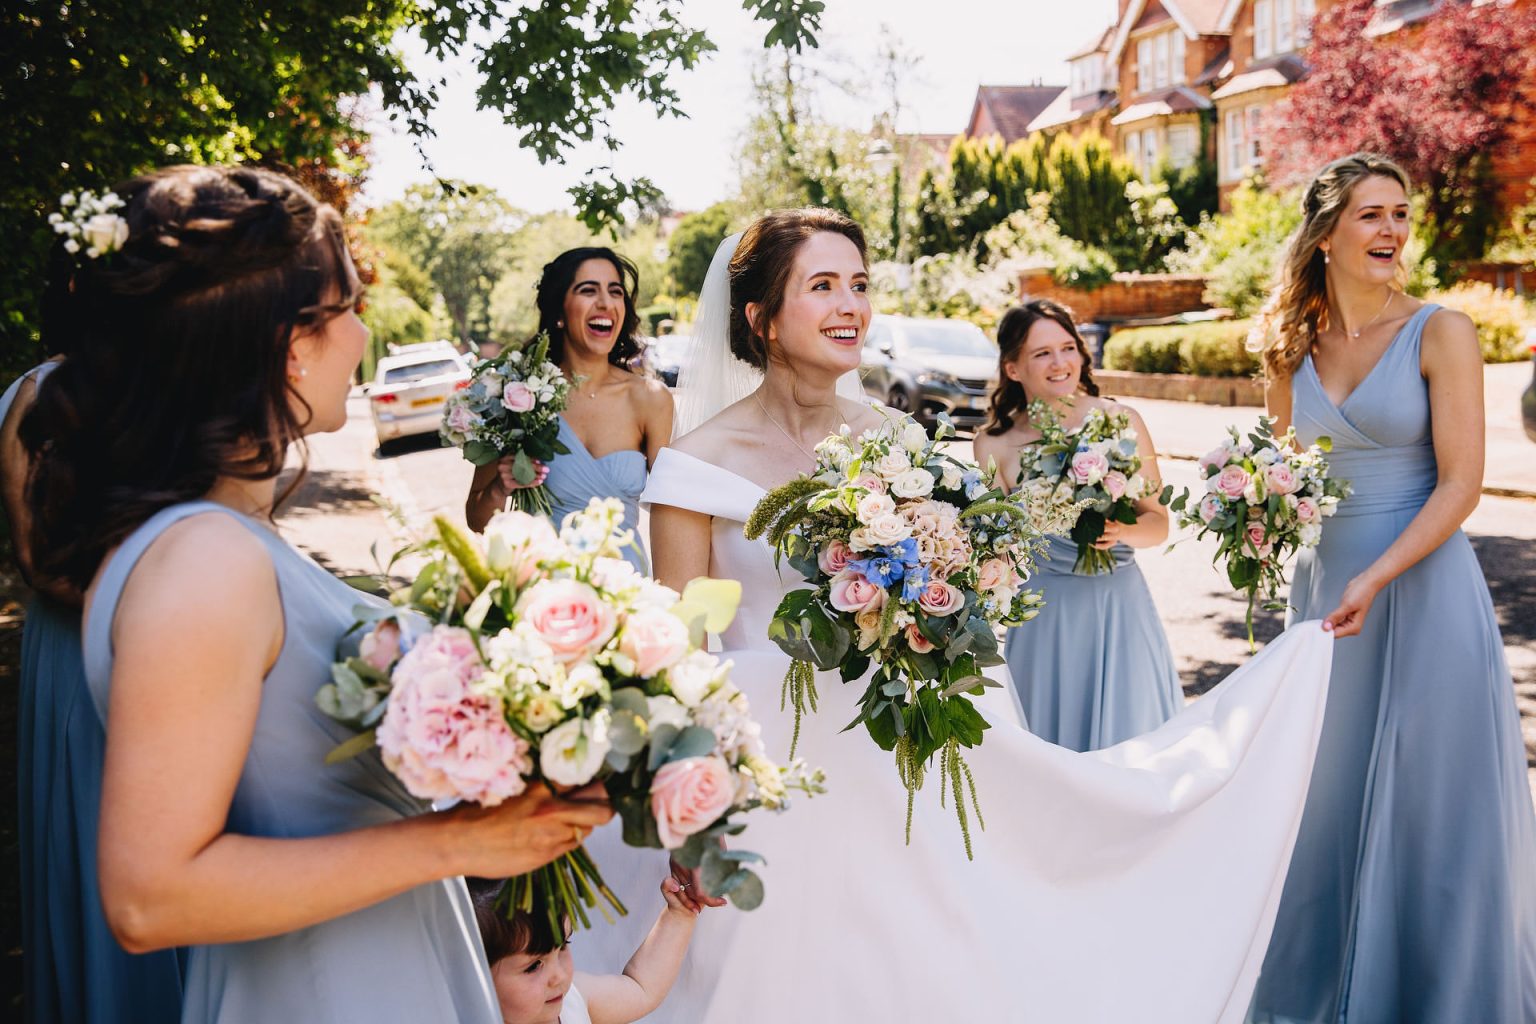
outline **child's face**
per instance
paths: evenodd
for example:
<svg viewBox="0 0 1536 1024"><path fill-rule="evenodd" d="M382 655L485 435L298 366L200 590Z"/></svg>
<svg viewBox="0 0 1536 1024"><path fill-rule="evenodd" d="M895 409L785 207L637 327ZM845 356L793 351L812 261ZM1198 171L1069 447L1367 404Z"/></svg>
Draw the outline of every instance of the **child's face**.
<svg viewBox="0 0 1536 1024"><path fill-rule="evenodd" d="M492 965L493 979L503 1019L508 1024L557 1024L565 996L573 979L572 957L568 945L540 957L521 953L509 955Z"/></svg>

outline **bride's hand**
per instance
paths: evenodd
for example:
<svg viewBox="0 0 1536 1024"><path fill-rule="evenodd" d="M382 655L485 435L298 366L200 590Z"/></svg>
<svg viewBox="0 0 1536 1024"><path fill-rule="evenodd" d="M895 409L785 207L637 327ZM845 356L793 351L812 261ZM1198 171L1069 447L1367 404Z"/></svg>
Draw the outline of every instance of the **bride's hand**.
<svg viewBox="0 0 1536 1024"><path fill-rule="evenodd" d="M686 907L697 914L703 907L724 907L727 901L721 897L713 897L706 894L702 888L700 871L693 869L688 869L674 859L670 863L672 876L683 887L679 897Z"/></svg>
<svg viewBox="0 0 1536 1024"><path fill-rule="evenodd" d="M514 456L507 456L500 459L497 464L499 480L503 489L509 494L517 490L536 487L544 484L549 472L549 466L544 462L537 460L532 460L536 473L534 480L528 484L519 483L513 473Z"/></svg>

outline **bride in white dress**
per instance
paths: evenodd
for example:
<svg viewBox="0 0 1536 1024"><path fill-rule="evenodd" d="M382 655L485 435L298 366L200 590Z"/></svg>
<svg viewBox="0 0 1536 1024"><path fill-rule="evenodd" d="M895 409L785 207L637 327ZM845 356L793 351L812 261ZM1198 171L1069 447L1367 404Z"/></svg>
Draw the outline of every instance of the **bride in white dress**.
<svg viewBox="0 0 1536 1024"><path fill-rule="evenodd" d="M785 815L755 815L740 844L765 855L766 901L754 912L705 911L683 976L653 1020L730 1023L1012 1021L1200 1024L1242 1020L1265 949L1305 797L1327 688L1332 640L1313 622L1294 627L1240 671L1157 731L1102 751L1080 754L1043 742L1023 729L1008 694L994 689L978 703L994 726L970 757L986 822L968 862L952 811L939 807L936 784L920 794L910 846L903 843L906 797L892 761L862 730L843 733L862 687L820 678L821 709L804 723L798 753L827 771L828 794L796 801ZM695 365L681 393L680 429L707 420L660 453L642 501L650 507L653 562L659 580L677 588L701 574L743 582L743 607L719 642L761 720L770 751L787 753L792 717L777 706L787 660L767 638L767 625L782 595L799 581L792 569L777 570L767 544L745 540L741 525L765 491L812 467L814 444L846 422L856 432L881 424L887 412L836 392L839 379L857 368L869 315L862 233L854 223L829 211L783 211L766 216L716 254L696 331ZM607 876L623 885L640 852L624 860L611 843L602 854ZM626 936L600 930L582 943L599 950Z"/></svg>

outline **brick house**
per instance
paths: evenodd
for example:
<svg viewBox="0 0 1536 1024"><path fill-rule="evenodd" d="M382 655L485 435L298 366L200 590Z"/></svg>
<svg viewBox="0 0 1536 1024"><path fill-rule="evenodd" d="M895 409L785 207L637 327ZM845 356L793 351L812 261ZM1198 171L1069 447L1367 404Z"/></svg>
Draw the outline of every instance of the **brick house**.
<svg viewBox="0 0 1536 1024"><path fill-rule="evenodd" d="M977 139L995 135L1000 136L1006 146L1029 135L1029 126L1064 89L1060 85L1049 86L1038 84L1015 86L979 86L971 115L963 134L968 138Z"/></svg>
<svg viewBox="0 0 1536 1024"><path fill-rule="evenodd" d="M1111 120L1116 146L1144 176L1150 176L1162 162L1181 169L1211 155L1210 132L1202 130L1214 113L1211 85L1227 61L1228 39L1218 26L1224 0L1121 0L1121 12L1106 55L1106 64L1117 77L1119 111Z"/></svg>
<svg viewBox="0 0 1536 1024"><path fill-rule="evenodd" d="M1029 133L1043 132L1053 134L1064 131L1076 136L1091 131L1108 138L1111 133L1109 122L1116 100L1117 78L1108 62L1109 49L1116 27L1111 24L1086 44L1067 57L1070 84L1059 92L1051 102L1027 127Z"/></svg>

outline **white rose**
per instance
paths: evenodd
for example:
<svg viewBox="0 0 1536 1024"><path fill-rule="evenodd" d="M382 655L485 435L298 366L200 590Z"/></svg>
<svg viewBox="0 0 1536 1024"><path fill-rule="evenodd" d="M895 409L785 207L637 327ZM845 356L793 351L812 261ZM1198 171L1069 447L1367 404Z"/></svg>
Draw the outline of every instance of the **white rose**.
<svg viewBox="0 0 1536 1024"><path fill-rule="evenodd" d="M704 651L694 651L666 670L667 682L674 696L686 707L696 707L712 689L716 681L723 672L723 668L718 658Z"/></svg>
<svg viewBox="0 0 1536 1024"><path fill-rule="evenodd" d="M1321 525L1317 523L1309 523L1299 525L1298 534L1300 544L1305 547L1314 547L1319 543L1321 536Z"/></svg>
<svg viewBox="0 0 1536 1024"><path fill-rule="evenodd" d="M611 747L608 731L608 716L606 711L600 711L589 720L574 718L556 727L545 734L540 743L540 769L545 778L556 785L567 786L583 786L594 777Z"/></svg>
<svg viewBox="0 0 1536 1024"><path fill-rule="evenodd" d="M1256 465L1263 466L1275 463L1280 457L1278 450L1271 448L1263 448L1253 453L1252 458Z"/></svg>
<svg viewBox="0 0 1536 1024"><path fill-rule="evenodd" d="M905 451L894 449L876 459L872 468L876 474L885 479L890 480L911 468L911 462Z"/></svg>
<svg viewBox="0 0 1536 1024"><path fill-rule="evenodd" d="M1126 491L1126 497L1136 501L1149 494L1149 485L1147 480L1139 474L1133 474L1127 482Z"/></svg>
<svg viewBox="0 0 1536 1024"><path fill-rule="evenodd" d="M875 518L865 529L865 536L872 542L872 546L883 546L897 543L911 535L911 526L900 516L893 513Z"/></svg>
<svg viewBox="0 0 1536 1024"><path fill-rule="evenodd" d="M690 717L684 706L671 696L661 695L647 697L647 716L651 730L662 725L670 725L680 730L687 728L690 724Z"/></svg>
<svg viewBox="0 0 1536 1024"><path fill-rule="evenodd" d="M859 521L866 525L878 518L895 513L895 503L889 496L883 493L871 493L857 501L856 512Z"/></svg>
<svg viewBox="0 0 1536 1024"><path fill-rule="evenodd" d="M914 455L924 450L928 443L928 437L926 432L921 426L914 422L907 422L902 429L901 440L907 451Z"/></svg>
<svg viewBox="0 0 1536 1024"><path fill-rule="evenodd" d="M520 710L520 719L533 733L543 733L562 720L566 716L559 702L548 692L537 692L526 700Z"/></svg>
<svg viewBox="0 0 1536 1024"><path fill-rule="evenodd" d="M897 496L905 498L916 498L926 496L932 492L934 482L932 476L927 470L915 467L895 477L891 482L891 489Z"/></svg>
<svg viewBox="0 0 1536 1024"><path fill-rule="evenodd" d="M951 463L946 463L943 470L941 485L945 490L959 490L963 483L963 476L959 468Z"/></svg>
<svg viewBox="0 0 1536 1024"><path fill-rule="evenodd" d="M128 225L125 219L115 214L101 213L90 217L83 226L87 242L93 247L104 252L112 251L122 246L128 235Z"/></svg>

